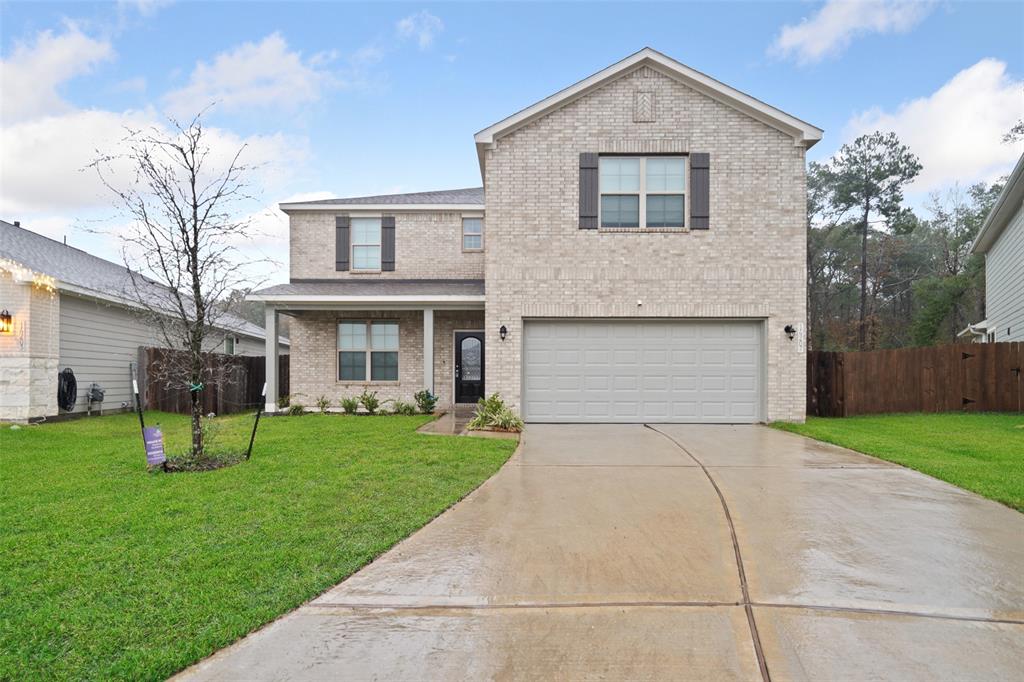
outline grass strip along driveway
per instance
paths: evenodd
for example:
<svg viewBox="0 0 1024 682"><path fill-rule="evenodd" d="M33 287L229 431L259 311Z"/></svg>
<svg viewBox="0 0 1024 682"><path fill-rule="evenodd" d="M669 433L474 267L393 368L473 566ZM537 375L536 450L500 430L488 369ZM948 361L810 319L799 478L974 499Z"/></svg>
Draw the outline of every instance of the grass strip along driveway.
<svg viewBox="0 0 1024 682"><path fill-rule="evenodd" d="M126 414L0 431L0 679L163 679L337 583L439 514L494 473L513 451L514 441L422 435L414 432L428 417L312 415L266 419L261 424L252 461L206 473L146 474L137 416ZM187 417L152 413L146 424L161 423L170 451L187 446ZM221 444L244 450L252 416L219 418Z"/></svg>
<svg viewBox="0 0 1024 682"><path fill-rule="evenodd" d="M775 423L775 427L841 446L909 467L1024 512L1024 415L993 413L942 413L938 414L900 414L829 418L810 417L805 424Z"/></svg>

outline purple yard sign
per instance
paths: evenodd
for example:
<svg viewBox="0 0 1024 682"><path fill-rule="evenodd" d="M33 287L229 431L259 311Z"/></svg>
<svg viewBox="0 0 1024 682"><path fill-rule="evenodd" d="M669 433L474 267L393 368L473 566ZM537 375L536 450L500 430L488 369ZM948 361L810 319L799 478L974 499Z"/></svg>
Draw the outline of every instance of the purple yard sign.
<svg viewBox="0 0 1024 682"><path fill-rule="evenodd" d="M162 433L159 427L144 427L143 434L145 445L147 464L149 466L154 466L164 463L166 459L163 442Z"/></svg>

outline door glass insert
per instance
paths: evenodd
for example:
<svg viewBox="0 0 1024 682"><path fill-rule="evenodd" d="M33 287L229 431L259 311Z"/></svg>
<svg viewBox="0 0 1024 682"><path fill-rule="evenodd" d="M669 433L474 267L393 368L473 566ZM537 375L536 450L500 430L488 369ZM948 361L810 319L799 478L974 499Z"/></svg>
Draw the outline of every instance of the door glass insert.
<svg viewBox="0 0 1024 682"><path fill-rule="evenodd" d="M461 378L465 381L480 381L482 377L482 363L481 344L480 340L472 337L467 337L462 340L461 345Z"/></svg>

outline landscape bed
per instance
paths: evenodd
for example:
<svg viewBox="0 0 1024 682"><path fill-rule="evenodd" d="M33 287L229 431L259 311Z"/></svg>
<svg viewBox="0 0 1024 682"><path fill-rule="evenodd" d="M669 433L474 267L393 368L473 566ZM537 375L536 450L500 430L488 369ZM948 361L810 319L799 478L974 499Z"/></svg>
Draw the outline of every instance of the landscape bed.
<svg viewBox="0 0 1024 682"><path fill-rule="evenodd" d="M805 424L777 422L774 427L841 446L909 467L1024 512L1024 414L1006 413L916 413L861 416L841 418L810 417Z"/></svg>
<svg viewBox="0 0 1024 682"><path fill-rule="evenodd" d="M510 441L430 436L414 433L430 416L361 417L311 414L299 417L275 417L262 420L251 461L204 473L147 473L136 414L120 415L17 428L0 427L0 455L4 492L0 499L0 598L0 679L163 679L329 588L416 530L490 477L516 448ZM161 424L170 453L188 445L188 417L163 413L147 413L147 425ZM220 418L219 446L244 451L252 423L251 414Z"/></svg>

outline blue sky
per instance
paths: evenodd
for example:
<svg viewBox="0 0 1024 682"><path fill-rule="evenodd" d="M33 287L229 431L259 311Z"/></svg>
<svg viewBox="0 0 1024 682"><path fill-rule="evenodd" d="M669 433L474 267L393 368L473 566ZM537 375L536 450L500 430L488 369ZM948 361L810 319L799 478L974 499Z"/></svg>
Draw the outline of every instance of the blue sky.
<svg viewBox="0 0 1024 682"><path fill-rule="evenodd" d="M262 205L253 209L264 235L250 247L279 257L286 237L285 220L271 208L278 200L475 186L481 184L472 136L477 131L647 45L822 128L826 136L808 155L823 160L856 134L877 128L896 130L922 158L926 168L909 199L915 202L952 184L994 179L1009 170L1021 149L998 139L1024 112L1024 2L843 2L630 4L213 3L144 1L115 3L1 3L0 8L0 57L3 61L0 168L0 216L111 257L117 253L114 239L85 232L82 225L106 215L109 202L89 173L78 172L97 148L110 148L123 124L159 123L168 112L184 115L217 101L206 117L224 149L247 141L252 160L266 163L256 179L263 189Z"/></svg>

